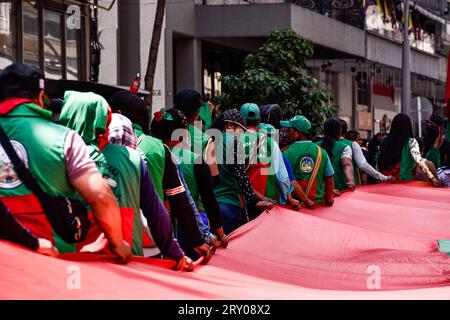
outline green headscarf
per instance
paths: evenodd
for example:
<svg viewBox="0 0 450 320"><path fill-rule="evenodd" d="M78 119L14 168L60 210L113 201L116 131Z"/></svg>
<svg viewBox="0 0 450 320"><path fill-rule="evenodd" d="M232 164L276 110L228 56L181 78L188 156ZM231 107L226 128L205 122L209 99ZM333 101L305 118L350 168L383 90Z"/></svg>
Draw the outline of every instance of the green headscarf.
<svg viewBox="0 0 450 320"><path fill-rule="evenodd" d="M64 98L64 102L60 117L60 123L76 131L82 138L86 144L98 145L97 136L106 132L108 112L108 102L101 96L91 92L85 93L86 92L66 91Z"/></svg>

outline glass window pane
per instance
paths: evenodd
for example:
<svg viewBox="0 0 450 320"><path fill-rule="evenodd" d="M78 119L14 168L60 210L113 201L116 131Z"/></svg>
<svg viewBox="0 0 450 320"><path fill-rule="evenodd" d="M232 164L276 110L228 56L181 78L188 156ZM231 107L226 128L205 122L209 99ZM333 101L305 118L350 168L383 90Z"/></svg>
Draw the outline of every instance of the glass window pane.
<svg viewBox="0 0 450 320"><path fill-rule="evenodd" d="M38 22L38 12L34 5L34 1L24 1L23 4L23 55L24 63L35 64L33 65L39 66L39 55Z"/></svg>
<svg viewBox="0 0 450 320"><path fill-rule="evenodd" d="M14 11L11 3L0 3L0 69L2 69L14 62L15 58L15 53L17 48L15 38L15 21L16 15Z"/></svg>
<svg viewBox="0 0 450 320"><path fill-rule="evenodd" d="M61 45L62 40L61 19L61 14L47 10L43 10L44 32L44 59L45 77L52 79L62 79L62 63L61 52L62 54Z"/></svg>
<svg viewBox="0 0 450 320"><path fill-rule="evenodd" d="M79 80L79 71L78 73L79 65L79 51L80 43L79 39L80 34L79 30L73 29L67 29L66 51L67 71L67 79L72 80Z"/></svg>

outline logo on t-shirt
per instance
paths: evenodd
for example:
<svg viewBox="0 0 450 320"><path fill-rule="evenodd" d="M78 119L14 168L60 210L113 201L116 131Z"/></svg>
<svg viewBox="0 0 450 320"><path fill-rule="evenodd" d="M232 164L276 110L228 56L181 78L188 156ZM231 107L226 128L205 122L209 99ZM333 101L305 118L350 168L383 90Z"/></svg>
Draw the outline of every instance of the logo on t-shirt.
<svg viewBox="0 0 450 320"><path fill-rule="evenodd" d="M314 166L314 162L312 158L310 157L303 157L300 162L300 168L301 172L305 173L309 173L312 172Z"/></svg>
<svg viewBox="0 0 450 320"><path fill-rule="evenodd" d="M20 180L18 175L14 169L14 166L2 146L0 146L0 188L7 189L12 189L17 187L21 185L22 181ZM28 169L28 156L25 147L19 142L15 140L11 140L11 144L19 157Z"/></svg>

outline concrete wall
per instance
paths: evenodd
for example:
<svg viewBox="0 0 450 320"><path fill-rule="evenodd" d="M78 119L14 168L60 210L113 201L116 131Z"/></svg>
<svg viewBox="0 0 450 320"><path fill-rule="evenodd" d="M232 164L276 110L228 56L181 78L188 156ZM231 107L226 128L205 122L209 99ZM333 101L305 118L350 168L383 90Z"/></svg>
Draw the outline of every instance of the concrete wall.
<svg viewBox="0 0 450 320"><path fill-rule="evenodd" d="M116 85L118 82L118 52L117 48L118 28L118 7L116 4L110 11L100 10L98 12L99 28L98 28L101 33L99 40L105 49L101 51L101 62L99 72L99 82L105 84Z"/></svg>
<svg viewBox="0 0 450 320"><path fill-rule="evenodd" d="M337 102L340 107L339 116L345 116L351 118L353 117L353 105L354 107L353 98L353 78L351 74L339 73L338 76L338 93ZM351 123L348 124L351 126Z"/></svg>
<svg viewBox="0 0 450 320"><path fill-rule="evenodd" d="M197 6L197 36L202 37L230 38L231 37L265 37L270 30L292 28L305 38L314 40L317 44L354 55L363 57L365 54L365 33L361 30L295 5L284 3L279 4L251 5L246 6L238 5L214 6Z"/></svg>
<svg viewBox="0 0 450 320"><path fill-rule="evenodd" d="M193 89L201 92L202 88L202 58L201 60L202 54L201 40L193 38L175 38L176 44L176 49L175 56L177 68L176 73L176 90L180 91L184 89Z"/></svg>
<svg viewBox="0 0 450 320"><path fill-rule="evenodd" d="M197 33L196 12L195 1L187 2L181 2L178 0L167 0L166 9L166 22L164 32L164 45L165 49L164 62L164 76L162 79L165 83L165 104L170 107L173 103L173 98L176 93L174 87L181 88L188 86L188 81L192 81L199 83L196 89L201 91L201 66L198 66L198 58L193 56L194 51L200 53L200 65L201 63L201 47L198 51L198 42L193 41ZM173 79L174 70L173 59L178 59L178 64L182 69L177 70L178 74L177 78L179 83L174 86ZM174 58L174 41L179 41L177 48L177 52ZM186 39L180 40L179 37L185 37ZM183 74L180 74L180 70L182 70ZM198 79L194 80L196 75ZM180 50L185 53L181 54Z"/></svg>
<svg viewBox="0 0 450 320"><path fill-rule="evenodd" d="M366 58L369 60L387 65L396 68L401 69L402 65L402 48L401 44L378 35L367 33L367 51ZM412 49L410 59L411 72L426 76L438 80L445 81L442 77L440 70L441 64L441 59L437 56L420 52L416 50Z"/></svg>
<svg viewBox="0 0 450 320"><path fill-rule="evenodd" d="M99 30L101 32L100 43L105 47L102 51L99 82L105 84L129 86L134 78L137 72L141 73L142 80L141 89L144 89L144 79L147 67L149 51L153 28L156 7L156 3L150 3L146 0L137 0L135 1L117 2L110 11L99 10ZM154 83L154 89L157 94L153 99L154 104L152 113L162 108L166 104L165 81L165 41L164 24L158 54L156 71Z"/></svg>
<svg viewBox="0 0 450 320"><path fill-rule="evenodd" d="M291 25L291 5L287 4L274 4L270 5L237 5L215 6L196 6L197 16L197 36L203 38L257 37L265 37L270 30L289 28Z"/></svg>
<svg viewBox="0 0 450 320"><path fill-rule="evenodd" d="M365 33L364 31L354 27L311 11L300 6L290 5L291 13L291 25L294 30L299 33L302 37L313 40L316 44L353 55L361 57L365 57Z"/></svg>
<svg viewBox="0 0 450 320"><path fill-rule="evenodd" d="M118 18L119 30L118 43L117 43L119 55L119 65L118 63L119 76L117 83L125 86L129 86L133 80L137 72L141 72L140 65L141 52L139 51L141 35L140 16L139 12L140 8L138 1L132 2L123 2L119 1L117 7L119 11Z"/></svg>

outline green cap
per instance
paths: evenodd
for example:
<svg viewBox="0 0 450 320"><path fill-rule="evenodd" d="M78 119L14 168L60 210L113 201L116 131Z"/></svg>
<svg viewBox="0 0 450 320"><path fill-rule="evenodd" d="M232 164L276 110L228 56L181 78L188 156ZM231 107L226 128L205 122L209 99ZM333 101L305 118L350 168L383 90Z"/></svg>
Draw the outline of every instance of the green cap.
<svg viewBox="0 0 450 320"><path fill-rule="evenodd" d="M268 134L272 134L276 133L276 129L273 125L265 123L261 123L256 127L258 128L260 132L264 132Z"/></svg>
<svg viewBox="0 0 450 320"><path fill-rule="evenodd" d="M240 111L244 116L246 119L247 120L258 120L260 117L260 112L259 108L256 104L252 103L246 103L241 106Z"/></svg>
<svg viewBox="0 0 450 320"><path fill-rule="evenodd" d="M296 116L286 121L280 121L280 125L283 127L288 128L293 128L299 131L304 133L308 133L311 128L311 124L309 120L305 117L300 115L296 115Z"/></svg>

